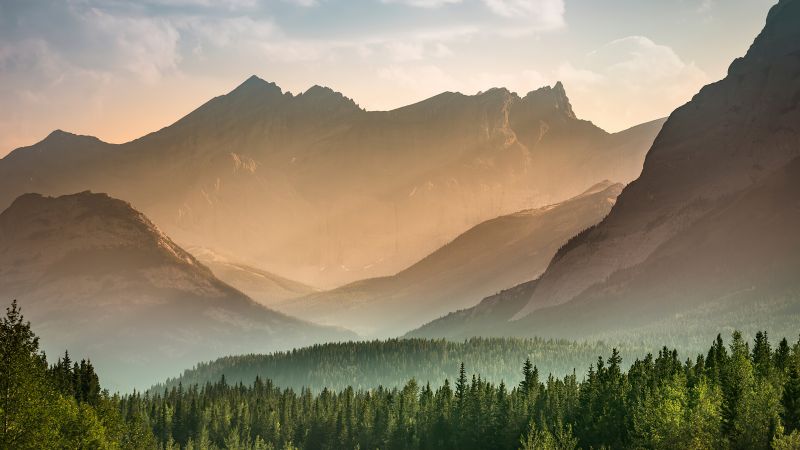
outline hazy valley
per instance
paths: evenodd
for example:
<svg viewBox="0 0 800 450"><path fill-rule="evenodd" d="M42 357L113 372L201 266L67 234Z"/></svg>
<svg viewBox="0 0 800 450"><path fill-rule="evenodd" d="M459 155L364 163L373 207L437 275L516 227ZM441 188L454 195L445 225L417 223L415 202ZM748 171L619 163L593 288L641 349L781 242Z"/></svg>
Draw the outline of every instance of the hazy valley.
<svg viewBox="0 0 800 450"><path fill-rule="evenodd" d="M448 91L387 111L365 108L343 93L318 85L294 93L255 75L161 129L118 145L57 129L38 143L15 149L0 160L0 296L10 305L0 323L0 448L219 449L524 449L631 448L800 449L800 134L800 0L778 0L746 54L732 61L723 79L707 85L663 120L640 119L623 131L609 132L576 114L567 87L587 106L586 91L607 100L599 86L635 67L670 89L666 73L700 70L642 36L619 39L585 56L599 59L610 47L645 43L626 53L654 52L636 63L612 61L606 73L561 64L552 72L567 79L520 94L501 86L470 94ZM449 8L483 8L506 19L540 11L526 2L455 2L378 2L384 8L417 8L432 16ZM191 10L178 28L198 31L202 13L220 5L138 4L139 12ZM621 105L655 98L633 86L605 114L626 114ZM25 60L0 40L0 73ZM430 58L428 44L408 47L396 64ZM330 4L282 2L279 8L302 8L310 16ZM482 39L512 40L531 31L509 29L500 37L484 33ZM331 64L350 43L343 39L326 48ZM363 59L379 59L367 42L355 47ZM713 1L692 11L700 16L722 6ZM589 7L570 2L564 20ZM264 6L227 5L227 14ZM191 54L216 57L198 42ZM736 23L732 16L708 17L709 30L717 20ZM436 58L457 58L440 44ZM232 38L205 30L218 44ZM697 53L721 43L696 42ZM96 4L93 14L101 18L108 5ZM258 40L275 39L268 26ZM536 62L551 65L554 53ZM176 39L180 49L195 43Z"/></svg>

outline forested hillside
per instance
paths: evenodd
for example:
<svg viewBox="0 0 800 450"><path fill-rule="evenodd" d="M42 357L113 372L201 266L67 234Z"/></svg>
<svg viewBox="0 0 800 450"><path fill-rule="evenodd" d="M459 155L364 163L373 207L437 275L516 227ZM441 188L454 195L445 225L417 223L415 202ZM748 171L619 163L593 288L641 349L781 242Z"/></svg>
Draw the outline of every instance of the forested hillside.
<svg viewBox="0 0 800 450"><path fill-rule="evenodd" d="M528 359L522 367L522 381L517 385L493 384L478 376L468 377L464 366L455 380L436 389L412 379L401 389L342 390L338 392L325 389L320 392L282 390L269 381L259 379L251 386L228 384L224 379L198 387L178 387L153 397L137 395L123 398L120 405L127 417L138 420L149 415L156 438L168 448L199 444L201 448L288 448L321 449L361 448L366 449L573 449L577 448L750 449L796 449L800 442L800 342L791 347L784 338L773 351L765 333L759 333L752 347L735 331L728 346L718 337L706 354L682 362L676 350L666 349L635 361L629 371L622 370L623 356L615 349L607 359L598 358L585 378L544 376Z"/></svg>
<svg viewBox="0 0 800 450"><path fill-rule="evenodd" d="M469 376L463 363L456 378L436 388L411 378L402 388L296 390L277 388L273 381L259 378L246 385L220 380L199 385L173 387L155 395L137 393L120 397L102 390L89 360L73 365L67 354L51 367L38 349L38 340L14 303L0 322L0 448L28 449L53 448L194 449L518 449L634 448L795 449L800 445L800 341L791 346L785 338L773 349L765 333L758 333L752 346L736 331L727 346L719 336L706 354L682 361L677 351L665 348L635 361L626 373L621 355L615 348L608 359L598 358L585 376L548 377L528 360L523 362L519 384L495 384L478 375Z"/></svg>
<svg viewBox="0 0 800 450"><path fill-rule="evenodd" d="M362 342L330 343L264 355L255 354L225 357L211 362L198 364L195 368L184 372L180 377L169 380L165 386L155 386L154 391L177 387L180 382L185 386L217 381L223 376L232 384L240 382L249 385L258 377L271 380L278 387L299 390L305 387L317 391L323 388L342 390L349 386L358 389L370 389L378 386L401 387L412 377L419 382L439 386L447 379L454 379L458 374L459 363L464 362L471 373L480 374L483 379L496 383L503 381L514 384L520 381L519 364L529 357L543 372L563 376L578 371L579 377L597 356L611 350L604 343L576 343L564 340L484 338L473 338L459 343L444 340L404 339L379 340ZM640 348L631 348L627 351L642 353Z"/></svg>

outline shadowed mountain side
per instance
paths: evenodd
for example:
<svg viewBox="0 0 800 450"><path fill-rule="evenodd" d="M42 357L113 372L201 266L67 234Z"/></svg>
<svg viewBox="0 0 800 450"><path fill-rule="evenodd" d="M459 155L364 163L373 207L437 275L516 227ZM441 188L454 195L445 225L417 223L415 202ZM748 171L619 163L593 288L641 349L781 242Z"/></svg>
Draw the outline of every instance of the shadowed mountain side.
<svg viewBox="0 0 800 450"><path fill-rule="evenodd" d="M269 272L218 254L208 249L200 247L193 247L186 249L204 265L210 269L217 278L241 291L257 302L268 307L272 307L277 303L284 300L305 296L319 291L318 289L293 280L288 279Z"/></svg>
<svg viewBox="0 0 800 450"><path fill-rule="evenodd" d="M796 159L800 152L800 0L782 0L770 12L766 26L744 57L734 61L726 79L706 87L689 102L671 115L647 156L641 177L626 188L608 217L596 227L572 239L557 255L540 279L528 304L514 316L517 331L540 335L585 336L667 318L687 308L728 299L748 299L757 301L797 296L800 273L798 229L798 171Z"/></svg>
<svg viewBox="0 0 800 450"><path fill-rule="evenodd" d="M284 302L275 307L285 312L320 322L339 325L371 336L386 336L397 335L445 313L472 305L481 298L539 275L560 246L572 235L599 222L609 212L623 185L603 182L577 197L562 203L538 209L524 211L490 220L474 227L422 260L394 276L360 281L334 290Z"/></svg>
<svg viewBox="0 0 800 450"><path fill-rule="evenodd" d="M606 333L621 324L631 327L649 326L705 303L721 305L729 304L738 308L772 299L789 299L794 308L777 308L771 312L800 318L800 222L800 157L782 169L745 190L720 200L700 219L657 248L646 261L630 269L616 272L607 282L595 285L567 304L537 311L514 324L513 329L527 329L546 336L586 336ZM770 329L775 316L740 317L740 324ZM734 323L727 326L740 326Z"/></svg>
<svg viewBox="0 0 800 450"><path fill-rule="evenodd" d="M800 265L800 239L795 230L800 229L800 157L783 169L748 189L722 201L700 220L656 250L648 260L632 269L616 273L611 279L590 289L576 299L563 305L542 309L521 320L509 321L527 302L536 288L536 281L525 283L486 299L475 307L452 313L409 333L408 337L463 339L475 336L529 336L538 335L618 342L661 342L687 349L698 350L718 333L728 333L735 329L753 333L759 330L768 330L775 335L796 333L796 325L800 319L800 283L797 270Z"/></svg>
<svg viewBox="0 0 800 450"><path fill-rule="evenodd" d="M478 336L496 336L513 335L509 331L506 324L519 310L523 308L534 291L537 281L533 280L516 286L484 299L478 305L451 313L408 333L405 337L414 338L443 338L455 341Z"/></svg>
<svg viewBox="0 0 800 450"><path fill-rule="evenodd" d="M351 333L298 320L262 307L240 292L217 279L209 270L160 231L143 215L124 202L104 195L84 192L55 198L32 194L21 195L0 217L0 298L18 299L28 319L37 324L36 333L41 336L49 355L58 355L66 349L91 358L104 375L108 386L115 389L145 386L195 362L233 353L285 349L316 342L352 338Z"/></svg>
<svg viewBox="0 0 800 450"><path fill-rule="evenodd" d="M704 88L691 102L672 113L648 154L641 177L625 188L611 212L601 223L575 236L560 250L538 281L486 300L482 306L451 314L410 333L414 336L469 336L477 333L494 336L568 336L572 339L603 339L607 342L657 340L668 345L691 346L736 328L744 330L765 329L778 334L793 335L800 316L800 222L800 68L800 0L783 0L771 10L765 28L744 57L733 62L727 78ZM511 320L505 315L516 308Z"/></svg>
<svg viewBox="0 0 800 450"><path fill-rule="evenodd" d="M447 92L394 111L363 111L351 100L327 88L315 87L300 95L285 93L277 86L253 76L228 94L213 99L169 127L122 145L107 144L91 138L56 132L31 147L18 149L0 161L0 209L26 191L57 195L90 189L126 199L158 223L171 237L188 246L201 246L254 262L286 277L316 286L332 287L356 280L396 273L445 244L463 230L494 217L573 198L598 180L630 181L639 174L645 153L663 123L659 120L613 135L575 117L562 84L537 90L521 97L504 89L493 89L473 96Z"/></svg>

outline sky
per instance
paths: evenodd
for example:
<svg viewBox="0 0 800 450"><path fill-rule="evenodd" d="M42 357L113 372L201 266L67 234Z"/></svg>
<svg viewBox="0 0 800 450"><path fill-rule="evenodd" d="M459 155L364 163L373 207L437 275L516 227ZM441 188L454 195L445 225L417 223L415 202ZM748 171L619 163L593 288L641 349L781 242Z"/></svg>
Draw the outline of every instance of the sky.
<svg viewBox="0 0 800 450"><path fill-rule="evenodd" d="M411 104L446 90L471 94L501 85L521 94L562 80L577 115L613 132L666 115L685 102L704 85L723 78L731 61L744 53L762 26L773 0L145 0L0 0L0 157L17 147L34 144L55 129L96 136L108 142L121 143L167 126L211 98L228 92L253 74L296 94L316 84L330 87L350 97L367 110L385 110Z"/></svg>

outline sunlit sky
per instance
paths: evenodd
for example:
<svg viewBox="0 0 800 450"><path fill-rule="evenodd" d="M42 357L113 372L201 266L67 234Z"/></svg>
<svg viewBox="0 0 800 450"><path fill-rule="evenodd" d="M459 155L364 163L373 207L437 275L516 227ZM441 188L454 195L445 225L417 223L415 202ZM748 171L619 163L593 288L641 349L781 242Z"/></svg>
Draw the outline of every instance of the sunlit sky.
<svg viewBox="0 0 800 450"><path fill-rule="evenodd" d="M340 91L367 109L389 109L412 103L443 91L476 92L501 85L521 94L561 79L578 115L614 132L667 114L686 101L703 85L723 77L732 58L742 55L762 26L773 0L146 0L0 0L0 154L38 141L55 129L97 136L109 142L124 142L168 125L211 98L227 92L253 74L298 93L317 83Z"/></svg>

